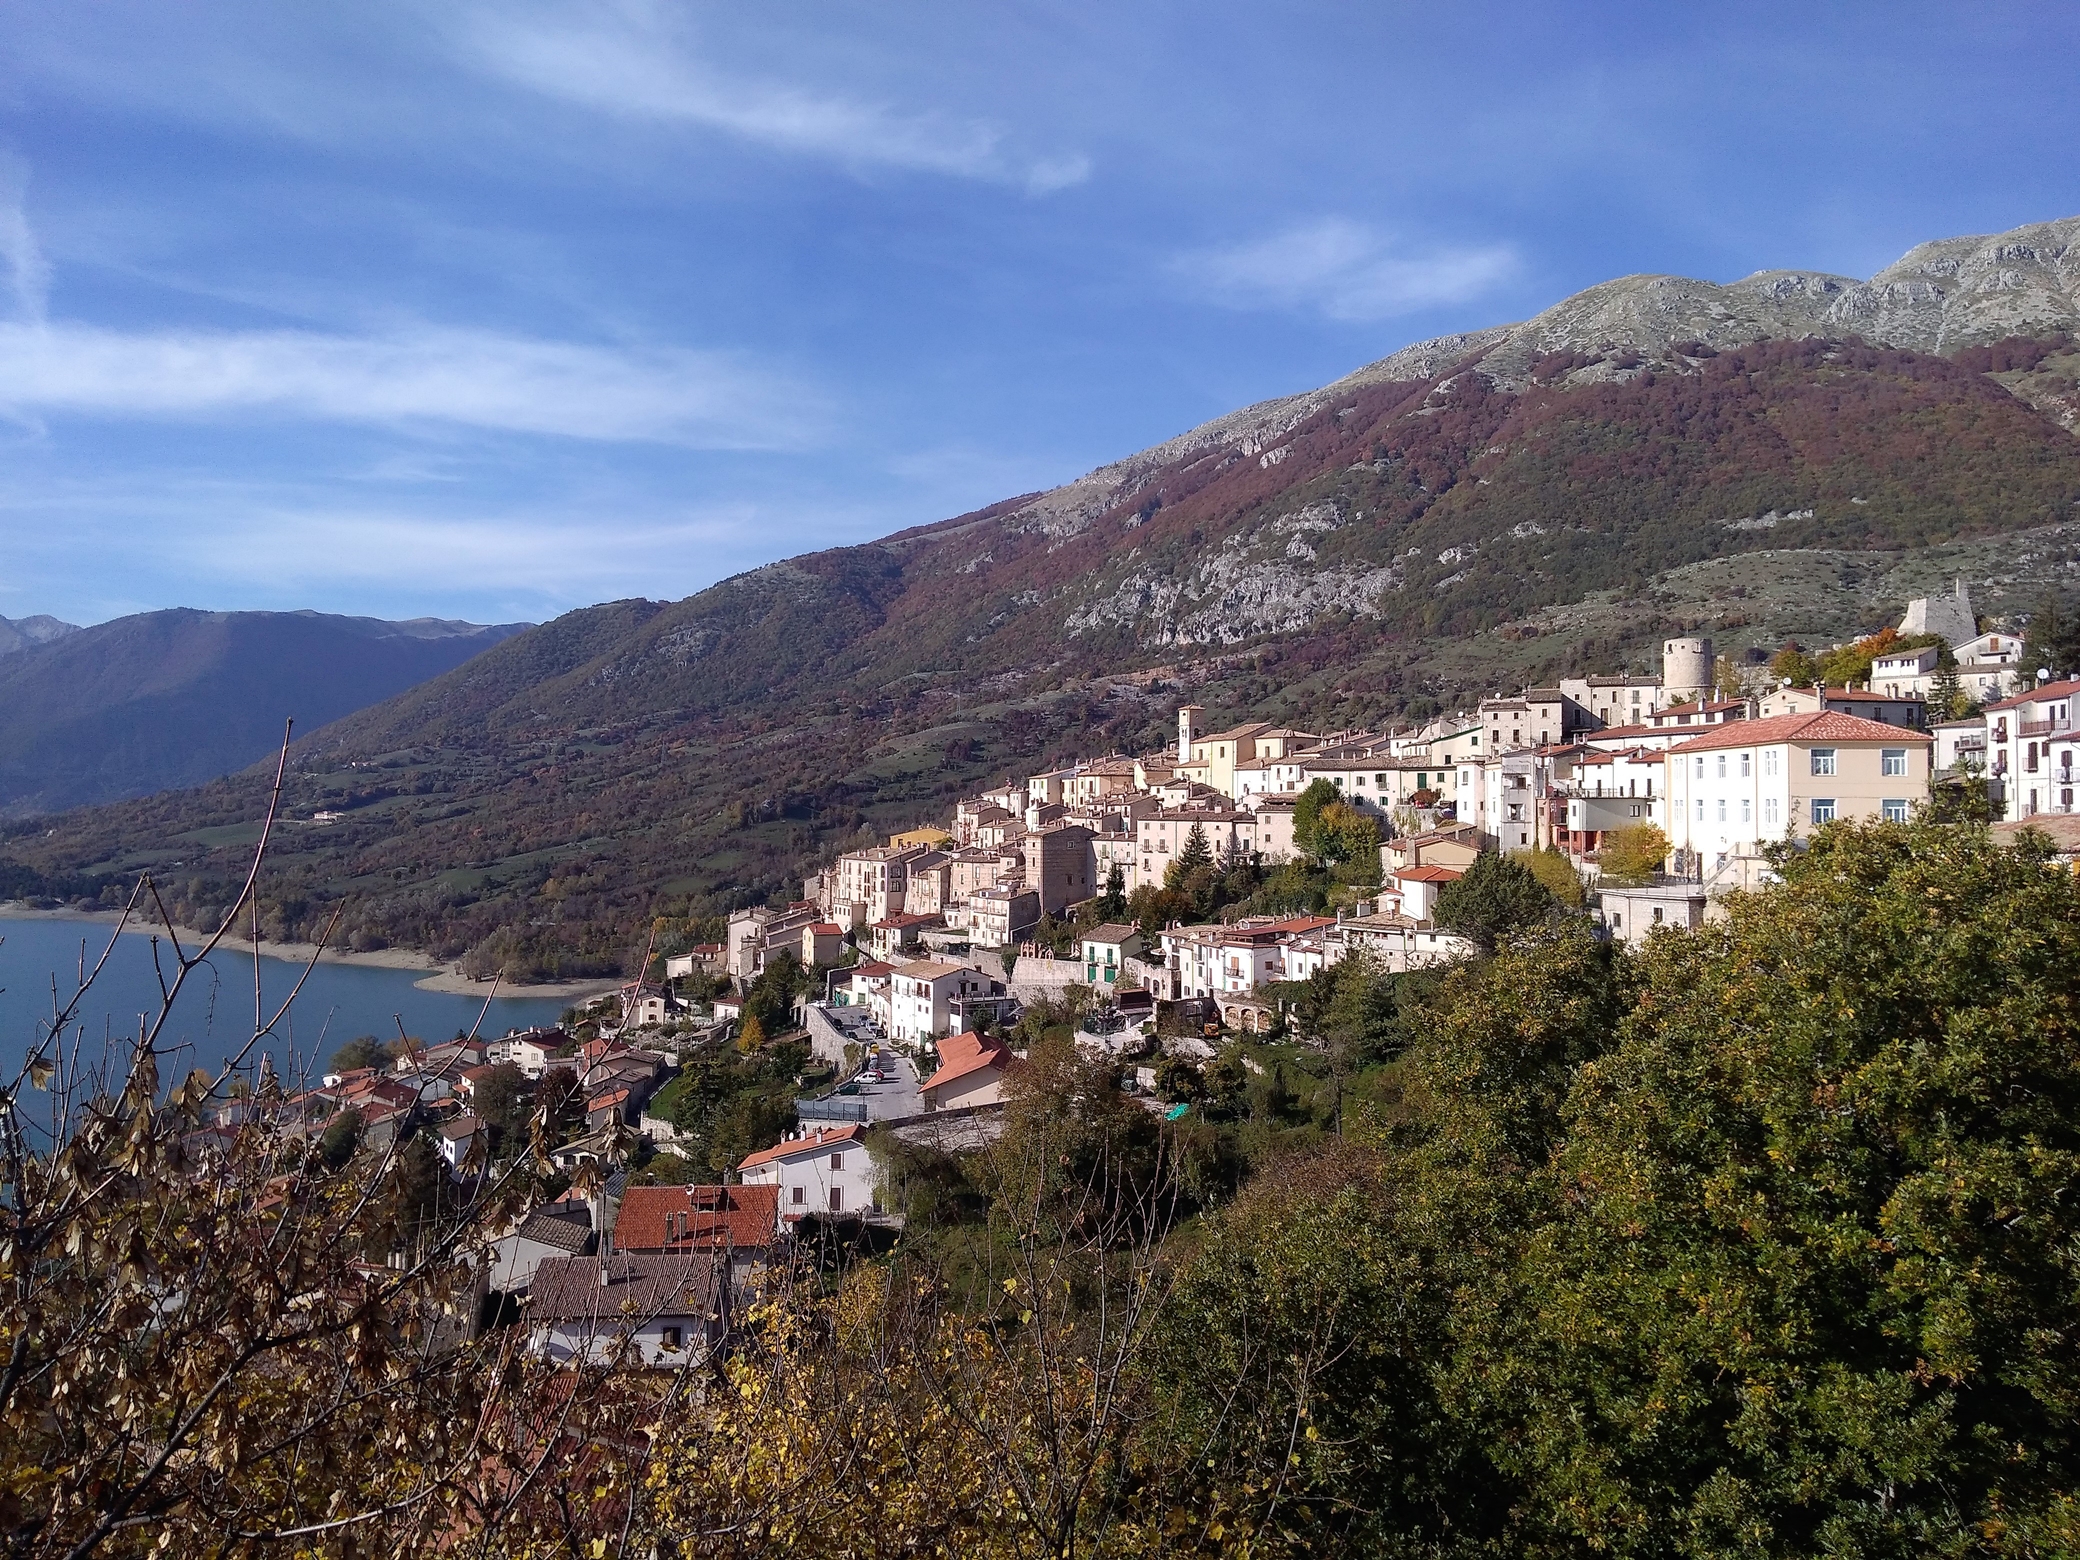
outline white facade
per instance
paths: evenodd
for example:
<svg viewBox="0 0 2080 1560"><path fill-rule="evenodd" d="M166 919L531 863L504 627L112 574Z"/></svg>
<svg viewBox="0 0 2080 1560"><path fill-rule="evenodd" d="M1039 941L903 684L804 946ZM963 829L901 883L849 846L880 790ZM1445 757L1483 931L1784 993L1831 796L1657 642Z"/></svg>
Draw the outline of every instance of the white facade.
<svg viewBox="0 0 2080 1560"><path fill-rule="evenodd" d="M746 1185L772 1185L778 1187L778 1217L782 1228L808 1214L857 1215L878 1207L879 1177L865 1144L863 1131L856 1126L791 1140L748 1157L739 1168L739 1180Z"/></svg>
<svg viewBox="0 0 2080 1560"><path fill-rule="evenodd" d="M893 1039L919 1043L947 1033L950 1017L948 1002L956 996L989 996L989 980L973 968L927 961L898 967L891 975L888 1030Z"/></svg>
<svg viewBox="0 0 2080 1560"><path fill-rule="evenodd" d="M2045 813L2072 813L2080 778L2080 732L2075 729L2074 713L2080 706L2080 679L2067 679L1996 704L1985 711L1986 741L1992 775L2002 782L2005 820L2014 821Z"/></svg>
<svg viewBox="0 0 2080 1560"><path fill-rule="evenodd" d="M1741 722L1670 750L1666 756L1669 833L1674 846L1708 874L1736 855L1754 855L1761 843L1806 835L1826 821L1875 818L1903 822L1927 796L1931 739L1919 733L1832 713Z"/></svg>

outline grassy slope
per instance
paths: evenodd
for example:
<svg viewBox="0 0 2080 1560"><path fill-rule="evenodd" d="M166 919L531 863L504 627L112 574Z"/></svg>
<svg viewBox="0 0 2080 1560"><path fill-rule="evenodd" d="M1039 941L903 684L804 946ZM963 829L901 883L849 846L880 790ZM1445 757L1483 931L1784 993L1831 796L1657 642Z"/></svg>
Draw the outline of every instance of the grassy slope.
<svg viewBox="0 0 2080 1560"><path fill-rule="evenodd" d="M1475 375L1366 387L1292 431L1277 462L1233 448L1194 451L1155 469L1073 535L1021 524L1018 501L932 527L755 571L677 603L619 602L571 614L309 739L298 750L295 805L348 808L347 824L289 834L275 914L290 932L345 893L355 936L457 951L513 923L558 959L617 963L643 914L781 892L807 857L876 830L937 817L974 782L1053 756L1161 741L1183 687L1219 717L1249 709L1322 725L1359 724L1576 669L1640 663L1664 632L1706 628L1730 646L1833 638L1884 621L1906 592L1962 572L1994 611L2023 607L2074 566L2080 440L1985 375L1935 357L1803 341L1769 344L1625 382L1500 394ZM8 852L46 869L165 867L204 902L235 856L205 831L252 817L259 790L247 777L61 819L54 835L14 841ZM1220 594L1284 570L1301 580L1392 569L1395 584L1358 610L1325 612L1299 631L1193 644L1192 622L1242 622ZM1071 617L1141 581L1176 587L1177 602L1077 633ZM1336 523L1307 533L1317 557L1295 564L1289 519L1310 506ZM1788 517L1765 529L1727 526L1772 510Z"/></svg>

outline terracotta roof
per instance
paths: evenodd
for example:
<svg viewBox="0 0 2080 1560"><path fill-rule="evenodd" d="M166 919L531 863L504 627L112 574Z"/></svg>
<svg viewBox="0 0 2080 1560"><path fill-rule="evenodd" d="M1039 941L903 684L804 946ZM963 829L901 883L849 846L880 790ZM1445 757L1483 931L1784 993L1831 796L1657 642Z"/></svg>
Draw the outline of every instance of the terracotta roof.
<svg viewBox="0 0 2080 1560"><path fill-rule="evenodd" d="M865 1129L856 1123L837 1129L820 1130L808 1137L786 1140L747 1156L737 1167L739 1172L780 1159L791 1158L801 1154L827 1151L834 1145L864 1143Z"/></svg>
<svg viewBox="0 0 2080 1560"><path fill-rule="evenodd" d="M2010 844L2024 831L2040 833L2049 838L2061 854L2070 855L2080 851L2080 814L2037 814L2022 819L1992 824L1991 833Z"/></svg>
<svg viewBox="0 0 2080 1560"><path fill-rule="evenodd" d="M1729 723L1671 747L1670 754L1681 754L1733 747L1757 746L1780 742L1934 742L1928 734L1835 711L1795 714Z"/></svg>
<svg viewBox="0 0 2080 1560"><path fill-rule="evenodd" d="M673 1251L768 1247L777 1229L779 1188L775 1185L681 1185L631 1187L622 1199L614 1230L614 1246L623 1251Z"/></svg>
<svg viewBox="0 0 2080 1560"><path fill-rule="evenodd" d="M471 1114L462 1114L447 1122L441 1129L444 1137L455 1140L459 1140L473 1137L483 1124L480 1119Z"/></svg>
<svg viewBox="0 0 2080 1560"><path fill-rule="evenodd" d="M893 972L897 966L879 961L862 963L851 967L846 973L853 977L886 975Z"/></svg>
<svg viewBox="0 0 2080 1560"><path fill-rule="evenodd" d="M1876 703L1921 702L1921 695L1905 695L1895 696L1845 688L1831 688L1824 691L1824 699Z"/></svg>
<svg viewBox="0 0 2080 1560"><path fill-rule="evenodd" d="M2019 694L1985 707L1987 711L2003 710L2045 699L2072 695L2080 692L2080 679L2068 679L2042 685L2032 692Z"/></svg>
<svg viewBox="0 0 2080 1560"><path fill-rule="evenodd" d="M823 936L842 936L842 929L837 924L826 922L814 923L808 928L812 934Z"/></svg>
<svg viewBox="0 0 2080 1560"><path fill-rule="evenodd" d="M1439 883L1455 881L1464 875L1464 870L1440 865L1425 864L1397 870L1394 875L1398 879L1404 881L1433 882Z"/></svg>
<svg viewBox="0 0 2080 1560"><path fill-rule="evenodd" d="M990 1067L1004 1070L1013 1059L1008 1047L999 1041L969 1032L947 1037L936 1044L941 1066L921 1087L926 1091Z"/></svg>
<svg viewBox="0 0 2080 1560"><path fill-rule="evenodd" d="M537 1267L530 1289L526 1315L530 1322L596 1322L605 1333L635 1321L665 1315L706 1317L718 1310L723 1290L723 1264L709 1253L639 1254L619 1253L603 1257L563 1257L546 1259Z"/></svg>

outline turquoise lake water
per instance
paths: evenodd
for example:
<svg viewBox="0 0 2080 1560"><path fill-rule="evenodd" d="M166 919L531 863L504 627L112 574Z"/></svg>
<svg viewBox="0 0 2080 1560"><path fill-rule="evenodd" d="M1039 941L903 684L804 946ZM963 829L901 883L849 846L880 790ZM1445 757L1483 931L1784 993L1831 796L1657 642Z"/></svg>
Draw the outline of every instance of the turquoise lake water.
<svg viewBox="0 0 2080 1560"><path fill-rule="evenodd" d="M484 999L419 990L413 983L425 972L320 962L307 979L291 1010L265 1044L285 1078L324 1061L346 1041L365 1034L396 1038L399 1022L414 1039L445 1039L476 1025ZM81 920L0 918L0 1081L12 1080L30 1044L47 1031L54 976L61 1002L75 990L83 941L89 968L109 941L112 925ZM161 1047L187 1046L180 1062L161 1067L169 1081L178 1066L215 1066L251 1034L253 1005L253 959L249 953L221 949L189 977L161 1039ZM80 1011L90 1054L111 1034L135 1037L140 1013L156 1013L160 1002L148 935L125 932ZM478 1033L494 1037L516 1027L553 1023L569 1004L567 999L521 998L494 999ZM271 958L260 959L262 991L270 1017L294 985L302 965Z"/></svg>

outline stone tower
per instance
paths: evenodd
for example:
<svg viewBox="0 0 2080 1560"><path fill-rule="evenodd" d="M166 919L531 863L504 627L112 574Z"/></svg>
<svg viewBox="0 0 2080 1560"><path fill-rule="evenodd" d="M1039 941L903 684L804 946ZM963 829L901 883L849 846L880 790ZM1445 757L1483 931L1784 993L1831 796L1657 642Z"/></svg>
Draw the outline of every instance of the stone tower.
<svg viewBox="0 0 2080 1560"><path fill-rule="evenodd" d="M1964 585L1959 578L1951 595L1914 599L1909 602L1898 630L1902 635L1938 634L1955 650L1977 637L1976 617Z"/></svg>
<svg viewBox="0 0 2080 1560"><path fill-rule="evenodd" d="M1663 648L1663 676L1664 696L1671 705L1709 696L1713 685L1714 651L1712 641L1704 638L1678 638L1665 641Z"/></svg>

